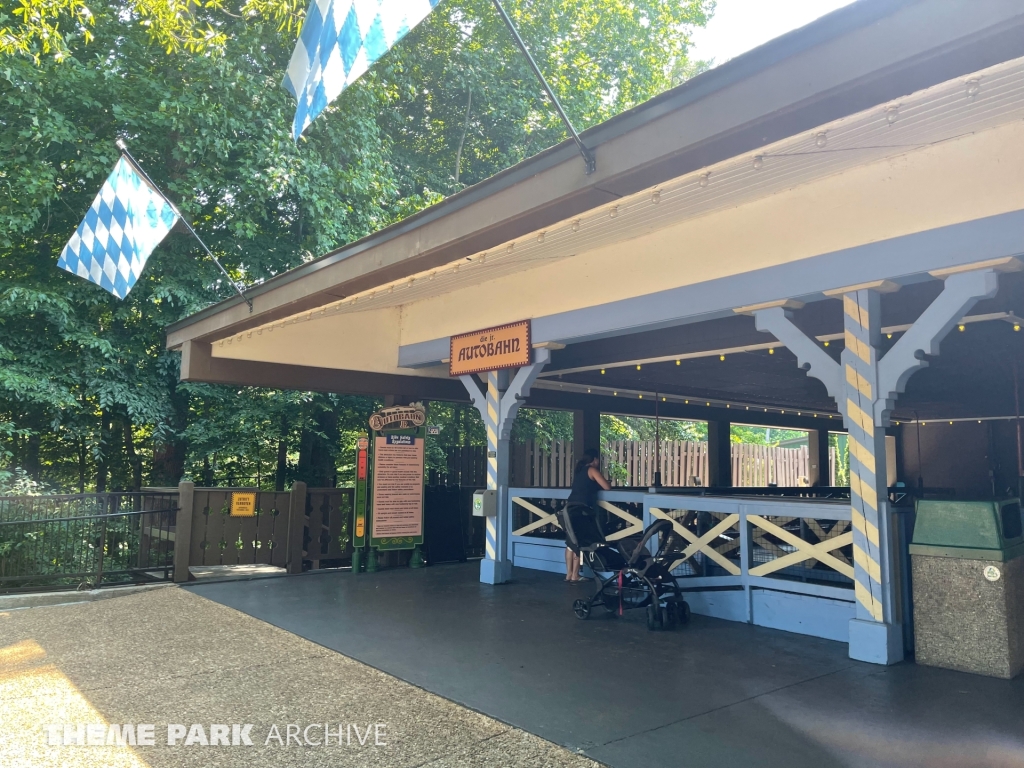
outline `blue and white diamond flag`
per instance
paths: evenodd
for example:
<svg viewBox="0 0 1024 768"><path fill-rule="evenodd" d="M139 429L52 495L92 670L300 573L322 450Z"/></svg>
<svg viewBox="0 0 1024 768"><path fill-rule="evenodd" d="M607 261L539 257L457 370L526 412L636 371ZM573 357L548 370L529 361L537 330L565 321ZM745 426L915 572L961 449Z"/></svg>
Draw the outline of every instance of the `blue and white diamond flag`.
<svg viewBox="0 0 1024 768"><path fill-rule="evenodd" d="M90 280L122 300L135 284L152 252L175 225L178 215L168 201L139 175L123 155L101 189L84 219L61 253L58 266L80 277Z"/></svg>
<svg viewBox="0 0 1024 768"><path fill-rule="evenodd" d="M441 0L312 0L282 85L298 100L292 133L296 141L308 125L349 85L355 81L376 61L430 13Z"/></svg>

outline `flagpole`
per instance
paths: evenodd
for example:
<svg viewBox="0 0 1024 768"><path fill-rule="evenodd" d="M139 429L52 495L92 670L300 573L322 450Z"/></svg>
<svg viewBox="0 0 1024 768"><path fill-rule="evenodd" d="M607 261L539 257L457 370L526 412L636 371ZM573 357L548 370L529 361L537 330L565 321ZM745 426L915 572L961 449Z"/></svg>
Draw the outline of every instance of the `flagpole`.
<svg viewBox="0 0 1024 768"><path fill-rule="evenodd" d="M571 137L577 146L586 163L586 174L589 175L596 170L596 159L592 150L586 146L573 126L559 101L530 53L518 31L503 7L499 0L492 0L500 16L510 32L516 44L527 60L566 127Z"/></svg>
<svg viewBox="0 0 1024 768"><path fill-rule="evenodd" d="M232 285L249 308L249 312L253 313L253 304L210 250L170 199L162 191L148 175L127 149L126 143L119 138L116 143L123 156L151 187L163 197L187 229Z"/></svg>

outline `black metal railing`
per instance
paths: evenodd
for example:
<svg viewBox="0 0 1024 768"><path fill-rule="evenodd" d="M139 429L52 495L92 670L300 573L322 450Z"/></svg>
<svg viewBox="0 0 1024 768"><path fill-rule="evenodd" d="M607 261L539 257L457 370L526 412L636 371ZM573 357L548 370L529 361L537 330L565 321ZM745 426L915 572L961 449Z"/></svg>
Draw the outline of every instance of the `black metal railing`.
<svg viewBox="0 0 1024 768"><path fill-rule="evenodd" d="M61 589L170 580L173 574L174 540L179 495L175 492L144 492L14 497L0 497L0 592L40 589Z"/></svg>

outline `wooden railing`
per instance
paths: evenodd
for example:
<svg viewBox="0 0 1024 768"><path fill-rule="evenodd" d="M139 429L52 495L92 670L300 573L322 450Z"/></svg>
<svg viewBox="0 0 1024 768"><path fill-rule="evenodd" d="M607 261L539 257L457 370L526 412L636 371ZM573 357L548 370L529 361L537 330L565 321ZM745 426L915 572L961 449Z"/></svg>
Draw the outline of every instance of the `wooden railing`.
<svg viewBox="0 0 1024 768"><path fill-rule="evenodd" d="M843 641L847 639L847 623L854 613L851 513L848 501L813 497L817 490L808 488L806 497L672 495L618 490L599 493L600 514L606 515L603 525L609 541L636 534L659 519L670 520L676 533L688 543L683 551L669 566L677 576L694 612ZM511 555L516 566L564 573L564 536L557 513L568 494L568 489L511 488L509 492L509 530Z"/></svg>

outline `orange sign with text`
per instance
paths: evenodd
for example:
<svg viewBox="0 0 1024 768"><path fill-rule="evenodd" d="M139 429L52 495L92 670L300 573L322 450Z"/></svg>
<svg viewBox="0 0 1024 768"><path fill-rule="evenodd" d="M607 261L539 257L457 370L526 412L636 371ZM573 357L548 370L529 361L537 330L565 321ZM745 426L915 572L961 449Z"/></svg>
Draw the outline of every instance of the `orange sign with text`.
<svg viewBox="0 0 1024 768"><path fill-rule="evenodd" d="M451 337L450 360L450 376L457 376L488 371L529 365L531 361L531 322L527 320Z"/></svg>

